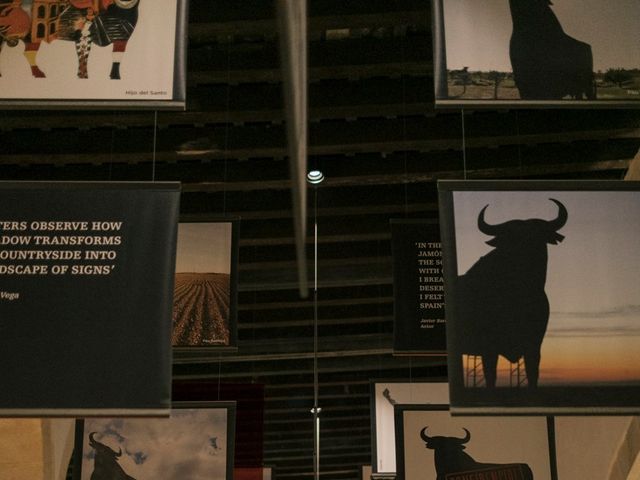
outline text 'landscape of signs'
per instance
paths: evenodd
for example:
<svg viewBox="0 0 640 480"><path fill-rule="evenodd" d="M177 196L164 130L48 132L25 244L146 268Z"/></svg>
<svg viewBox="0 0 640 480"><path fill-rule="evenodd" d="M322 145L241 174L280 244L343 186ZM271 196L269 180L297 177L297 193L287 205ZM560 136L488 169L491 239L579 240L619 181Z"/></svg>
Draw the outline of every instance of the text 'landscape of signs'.
<svg viewBox="0 0 640 480"><path fill-rule="evenodd" d="M8 394L0 396L0 416L79 416L117 414L164 415L169 413L171 386L171 361L170 338L176 231L179 208L179 185L175 183L42 183L0 183L0 361L4 367L0 372L0 383Z"/></svg>

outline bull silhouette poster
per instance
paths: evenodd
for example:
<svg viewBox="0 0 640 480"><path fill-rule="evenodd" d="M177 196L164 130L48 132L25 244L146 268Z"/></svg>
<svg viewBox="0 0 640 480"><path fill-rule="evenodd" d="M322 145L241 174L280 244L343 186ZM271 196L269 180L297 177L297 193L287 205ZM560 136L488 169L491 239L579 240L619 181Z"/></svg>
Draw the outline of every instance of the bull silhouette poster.
<svg viewBox="0 0 640 480"><path fill-rule="evenodd" d="M463 418L450 416L446 406L397 405L395 409L396 443L398 463L397 480L464 480L479 479L540 480L556 480L557 476L553 468L550 447L550 431L546 417Z"/></svg>
<svg viewBox="0 0 640 480"><path fill-rule="evenodd" d="M0 106L25 108L34 107L63 108L82 107L185 108L185 57L187 0L0 0Z"/></svg>
<svg viewBox="0 0 640 480"><path fill-rule="evenodd" d="M71 417L115 414L149 416L169 415L171 380L171 306L175 260L175 244L179 205L179 185L175 183L42 183L0 183L0 361L4 367L0 372L0 382L5 390L0 396L0 416L66 416Z"/></svg>
<svg viewBox="0 0 640 480"><path fill-rule="evenodd" d="M480 2L473 0L434 0L433 7L434 56L436 104L443 106L489 106L502 105L513 107L550 106L640 106L640 48L637 44L637 26L640 21L640 5L632 0L615 0L607 2L595 0L491 0Z"/></svg>
<svg viewBox="0 0 640 480"><path fill-rule="evenodd" d="M231 402L188 403L178 404L172 409L170 418L153 419L111 418L90 419L79 421L76 430L76 442L74 472L74 480L142 480L153 479L176 480L208 480L212 479L233 480L233 463L235 423L235 404Z"/></svg>
<svg viewBox="0 0 640 480"><path fill-rule="evenodd" d="M446 355L444 292L444 283L442 277L442 262L439 227L436 220L419 219L409 220L391 219L393 266L394 306L394 354L413 354Z"/></svg>
<svg viewBox="0 0 640 480"><path fill-rule="evenodd" d="M178 228L173 316L172 344L179 351L184 348L192 349L198 347L235 348L237 336L236 320L238 243L239 219L215 219L199 222L180 222Z"/></svg>
<svg viewBox="0 0 640 480"><path fill-rule="evenodd" d="M636 240L640 234L640 185L633 182L439 182L447 301L447 339L452 413L505 414L513 413L558 414L637 413L640 409L640 260Z"/></svg>

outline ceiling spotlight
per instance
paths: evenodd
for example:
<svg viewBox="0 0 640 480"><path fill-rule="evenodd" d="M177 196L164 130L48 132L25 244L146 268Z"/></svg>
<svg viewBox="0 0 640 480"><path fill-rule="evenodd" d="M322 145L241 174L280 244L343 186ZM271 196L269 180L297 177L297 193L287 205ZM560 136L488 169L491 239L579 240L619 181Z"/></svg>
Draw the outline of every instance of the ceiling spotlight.
<svg viewBox="0 0 640 480"><path fill-rule="evenodd" d="M320 183L325 179L324 175L321 171L317 170L312 170L307 173L307 182L315 185Z"/></svg>

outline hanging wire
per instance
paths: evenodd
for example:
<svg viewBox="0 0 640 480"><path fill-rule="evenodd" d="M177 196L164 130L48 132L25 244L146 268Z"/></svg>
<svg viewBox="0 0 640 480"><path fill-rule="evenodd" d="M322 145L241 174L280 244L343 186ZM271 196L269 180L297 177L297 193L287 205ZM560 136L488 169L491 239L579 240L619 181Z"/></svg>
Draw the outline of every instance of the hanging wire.
<svg viewBox="0 0 640 480"><path fill-rule="evenodd" d="M517 145L518 162L519 170L519 175L521 179L522 177L523 171L522 158L521 147L520 136L519 119L518 110L515 110L516 129Z"/></svg>
<svg viewBox="0 0 640 480"><path fill-rule="evenodd" d="M220 400L221 388L221 367L222 363L221 358L222 357L219 353L218 362L218 369L217 388L217 398L218 402Z"/></svg>
<svg viewBox="0 0 640 480"><path fill-rule="evenodd" d="M153 138L153 142L152 165L152 176L151 181L155 183L156 165L156 158L157 136L158 116L158 112L156 109L154 112L154 117Z"/></svg>
<svg viewBox="0 0 640 480"><path fill-rule="evenodd" d="M112 114L112 126L111 133L110 154L110 158L108 172L108 180L110 181L112 180L113 160L114 151L115 143L116 118L116 113L115 110Z"/></svg>
<svg viewBox="0 0 640 480"><path fill-rule="evenodd" d="M401 81L402 108L403 126L402 138L403 148L404 178L404 210L405 218L408 217L408 170L407 165L408 161L407 146L407 124L406 101L406 77L405 70L406 62L405 53L406 31L402 37L401 46L401 62L402 66Z"/></svg>
<svg viewBox="0 0 640 480"><path fill-rule="evenodd" d="M318 409L318 392L319 388L318 383L318 234L317 211L318 196L317 187L314 190L314 287L313 306L314 328L313 336L314 340L314 363L313 367L314 373L314 409Z"/></svg>
<svg viewBox="0 0 640 480"><path fill-rule="evenodd" d="M464 180L468 179L467 178L467 170L466 147L466 139L465 124L465 120L464 108L461 109L461 116L462 138L462 146L463 166L463 170Z"/></svg>
<svg viewBox="0 0 640 480"><path fill-rule="evenodd" d="M230 74L231 40L229 37L227 44L227 62L226 69L227 67L226 88L225 111L225 120L224 122L225 126L223 150L224 154L223 165L223 215L226 215L227 180L228 158L228 151L230 123L230 97L231 85Z"/></svg>
<svg viewBox="0 0 640 480"><path fill-rule="evenodd" d="M319 422L319 416L320 409L318 405L319 401L318 354L318 223L317 219L318 215L318 189L316 185L314 189L314 277L313 300L313 322L314 326L313 339L313 381L314 385L313 402L313 420L314 424L313 428L314 436L314 476L315 480L319 480L320 474L320 469L319 462L320 454L319 450L320 446L319 439L320 435Z"/></svg>

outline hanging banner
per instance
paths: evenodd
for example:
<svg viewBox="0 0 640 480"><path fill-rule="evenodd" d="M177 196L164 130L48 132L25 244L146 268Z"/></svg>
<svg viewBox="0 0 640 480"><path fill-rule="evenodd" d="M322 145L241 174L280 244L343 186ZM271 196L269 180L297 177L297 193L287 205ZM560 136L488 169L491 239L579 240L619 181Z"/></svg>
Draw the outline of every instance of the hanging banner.
<svg viewBox="0 0 640 480"><path fill-rule="evenodd" d="M237 300L239 232L239 218L212 218L207 220L196 222L179 222L178 229L173 315L172 345L180 351L194 351L198 348L233 349L237 349Z"/></svg>
<svg viewBox="0 0 640 480"><path fill-rule="evenodd" d="M640 49L637 45L637 25L640 21L640 4L623 0L586 3L582 0L544 1L522 0L499 1L453 0L433 0L434 69L436 106L461 107L465 106L522 108L558 106L570 107L640 107Z"/></svg>
<svg viewBox="0 0 640 480"><path fill-rule="evenodd" d="M439 226L436 220L401 220L391 219L394 296L394 354L417 354L446 355L444 292L444 284L442 274L442 259Z"/></svg>
<svg viewBox="0 0 640 480"><path fill-rule="evenodd" d="M124 107L157 109L168 108L184 109L185 99L187 0L0 0L0 105L5 107L30 108L120 108Z"/></svg>
<svg viewBox="0 0 640 480"><path fill-rule="evenodd" d="M640 255L638 248L640 233L640 182L543 181L533 182L471 182L439 182L442 233L447 295L447 337L451 408L453 414L637 414L640 410Z"/></svg>
<svg viewBox="0 0 640 480"><path fill-rule="evenodd" d="M0 394L0 416L167 415L170 407L171 375L170 333L176 233L179 204L179 184L175 183L0 183L0 364L0 381L4 393Z"/></svg>

